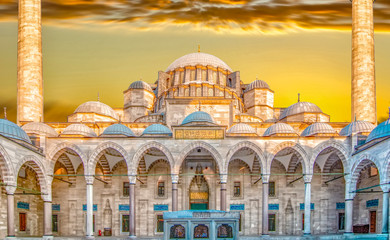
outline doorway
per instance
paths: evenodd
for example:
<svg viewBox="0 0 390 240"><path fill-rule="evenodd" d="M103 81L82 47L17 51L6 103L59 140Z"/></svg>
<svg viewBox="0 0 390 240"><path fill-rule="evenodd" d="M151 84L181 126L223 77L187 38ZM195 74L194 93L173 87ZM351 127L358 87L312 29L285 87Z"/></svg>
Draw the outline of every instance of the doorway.
<svg viewBox="0 0 390 240"><path fill-rule="evenodd" d="M370 211L370 233L376 233L376 211Z"/></svg>
<svg viewBox="0 0 390 240"><path fill-rule="evenodd" d="M189 198L190 204L190 209L193 210L205 210L209 209L209 189L207 181L203 175L196 175L192 180L190 186ZM196 169L196 174L202 174L203 170L199 163Z"/></svg>
<svg viewBox="0 0 390 240"><path fill-rule="evenodd" d="M26 230L26 213L19 213L19 231L21 231L25 232Z"/></svg>

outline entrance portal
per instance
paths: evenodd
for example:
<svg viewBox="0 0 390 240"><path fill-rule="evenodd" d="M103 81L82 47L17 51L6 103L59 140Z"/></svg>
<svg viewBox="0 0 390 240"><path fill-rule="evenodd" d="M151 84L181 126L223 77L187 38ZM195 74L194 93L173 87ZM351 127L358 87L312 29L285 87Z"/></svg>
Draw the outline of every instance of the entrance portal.
<svg viewBox="0 0 390 240"><path fill-rule="evenodd" d="M196 168L196 174L192 181L190 185L190 195L189 193L190 209L193 210L205 210L209 209L209 188L207 182L205 178L202 174L203 172L202 168L200 164L198 164Z"/></svg>

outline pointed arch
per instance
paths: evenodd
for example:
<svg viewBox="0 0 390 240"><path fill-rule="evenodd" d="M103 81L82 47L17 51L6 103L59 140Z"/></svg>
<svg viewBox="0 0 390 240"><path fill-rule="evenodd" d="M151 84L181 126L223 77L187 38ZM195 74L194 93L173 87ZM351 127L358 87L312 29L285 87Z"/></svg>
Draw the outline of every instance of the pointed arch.
<svg viewBox="0 0 390 240"><path fill-rule="evenodd" d="M234 160L232 159L235 153L236 153L242 149L247 148L253 151L257 156L259 160L261 169L263 172L265 165L266 167L266 160L260 147L254 143L249 141L244 141L236 144L231 148L230 149L227 154L224 165L224 172L227 172L229 165L230 161Z"/></svg>
<svg viewBox="0 0 390 240"><path fill-rule="evenodd" d="M121 154L124 159L128 169L129 169L131 165L130 160L129 154L127 152L123 147L116 143L109 141L103 143L99 145L94 149L92 154L90 157L88 169L89 170L89 174L91 175L95 174L95 170L97 162L99 161L104 153L105 150L110 148L115 150ZM109 172L110 172L110 168L106 158L101 164L105 173L105 174Z"/></svg>
<svg viewBox="0 0 390 240"><path fill-rule="evenodd" d="M295 154L297 158L294 158L294 163L296 164L300 162L302 164L302 168L303 174L308 174L312 172L310 172L308 155L307 154L303 147L298 143L290 141L286 141L277 145L272 149L271 149L269 158L271 162L266 166L268 167L267 172L270 172L271 168L272 162L277 154L284 149L290 148Z"/></svg>
<svg viewBox="0 0 390 240"><path fill-rule="evenodd" d="M310 161L310 169L312 172L315 163L317 159L321 152L327 149L332 148L336 150L335 152L341 161L345 172L349 173L350 169L349 163L348 163L347 159L349 155L349 153L342 143L339 142L334 140L328 140L326 141L321 143L316 146L313 150L313 152Z"/></svg>
<svg viewBox="0 0 390 240"><path fill-rule="evenodd" d="M84 173L87 174L88 163L88 159L86 155L77 145L67 142L62 142L52 147L48 152L48 156L50 167L50 172L53 172L54 170L55 163L60 156L64 153L65 153L67 149L71 150L76 153L79 157L84 167Z"/></svg>
<svg viewBox="0 0 390 240"><path fill-rule="evenodd" d="M183 162L189 153L193 150L198 148L202 148L208 151L213 157L217 164L219 169L223 170L223 159L219 152L210 144L202 141L196 141L189 144L182 149L180 155L178 156L176 164L174 170L177 173L179 173L179 170Z"/></svg>
<svg viewBox="0 0 390 240"><path fill-rule="evenodd" d="M350 192L352 192L356 190L356 186L362 170L367 166L372 163L376 166L378 170L379 178L380 183L382 183L383 176L380 170L380 163L375 156L372 155L367 153L368 154L362 154L355 162L352 168L351 173L351 177Z"/></svg>
<svg viewBox="0 0 390 240"><path fill-rule="evenodd" d="M8 154L7 152L1 144L0 146L0 167L4 183L7 185L14 185L16 182L15 171L14 171L11 159Z"/></svg>
<svg viewBox="0 0 390 240"><path fill-rule="evenodd" d="M129 168L129 174L136 174L138 165L141 159L146 152L147 151L151 149L156 149L162 152L166 157L170 165L171 169L173 169L174 165L174 159L171 152L170 151L166 146L158 142L154 141L143 144L134 155L133 157L132 164L131 168Z"/></svg>
<svg viewBox="0 0 390 240"><path fill-rule="evenodd" d="M50 182L46 173L44 166L40 160L36 157L31 155L26 155L22 160L18 162L18 164L16 168L16 173L18 174L21 168L25 164L29 166L34 170L37 175L39 184L40 184L41 192L46 195L42 195L42 198L51 200L51 191Z"/></svg>

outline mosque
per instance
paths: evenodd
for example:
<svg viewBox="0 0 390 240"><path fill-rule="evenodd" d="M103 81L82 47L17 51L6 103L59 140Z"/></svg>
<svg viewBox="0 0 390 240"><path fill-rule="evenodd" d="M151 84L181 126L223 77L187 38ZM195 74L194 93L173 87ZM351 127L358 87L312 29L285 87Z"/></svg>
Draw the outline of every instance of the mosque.
<svg viewBox="0 0 390 240"><path fill-rule="evenodd" d="M139 81L134 82L123 92L124 100L123 108L113 108L99 101L90 101L82 104L69 115L66 122L43 122L43 97L40 0L24 0L19 2L18 61L18 109L17 124L0 118L0 177L3 188L0 197L0 237L10 239L33 236L48 239L55 237L84 237L92 239L99 235L136 238L145 237L161 239L164 231L163 213L171 211L212 209L240 213L239 232L241 238L257 236L271 237L285 235L290 236L331 235L338 239L358 233L368 233L387 238L389 226L390 148L390 119L377 125L376 108L373 16L373 0L353 0L352 57L352 122L330 122L330 116L314 103L299 101L288 107L274 106L274 91L271 84L257 79L249 84L244 84L239 73L218 57L202 52L191 53L178 58L163 71L159 71L154 85ZM179 226L173 239L180 239L184 228ZM206 229L215 227L203 225Z"/></svg>

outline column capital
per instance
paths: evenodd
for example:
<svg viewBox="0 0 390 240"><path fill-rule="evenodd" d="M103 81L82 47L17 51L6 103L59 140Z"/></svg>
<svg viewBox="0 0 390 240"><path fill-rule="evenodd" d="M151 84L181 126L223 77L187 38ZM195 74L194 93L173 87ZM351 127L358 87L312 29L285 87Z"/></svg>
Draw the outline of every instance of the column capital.
<svg viewBox="0 0 390 240"><path fill-rule="evenodd" d="M262 183L264 184L268 184L269 183L270 175L271 174L262 174Z"/></svg>
<svg viewBox="0 0 390 240"><path fill-rule="evenodd" d="M313 176L312 174L304 174L303 177L305 184L310 183L311 183Z"/></svg>
<svg viewBox="0 0 390 240"><path fill-rule="evenodd" d="M136 184L137 179L136 175L129 175L129 183L132 184Z"/></svg>
<svg viewBox="0 0 390 240"><path fill-rule="evenodd" d="M6 186L5 188L8 195L13 195L14 194L16 190L16 186Z"/></svg>
<svg viewBox="0 0 390 240"><path fill-rule="evenodd" d="M86 175L85 178L86 184L89 185L93 185L94 179L95 179L94 176L90 175Z"/></svg>
<svg viewBox="0 0 390 240"><path fill-rule="evenodd" d="M382 189L383 193L388 193L390 190L390 184L388 183L384 183L380 185L381 189Z"/></svg>
<svg viewBox="0 0 390 240"><path fill-rule="evenodd" d="M221 184L226 183L227 183L228 175L226 174L220 174L220 180Z"/></svg>
<svg viewBox="0 0 390 240"><path fill-rule="evenodd" d="M172 184L177 184L179 181L179 175L177 174L171 174Z"/></svg>
<svg viewBox="0 0 390 240"><path fill-rule="evenodd" d="M52 198L51 194L45 194L41 196L43 197L42 198L45 203L47 202L51 203L52 202Z"/></svg>

